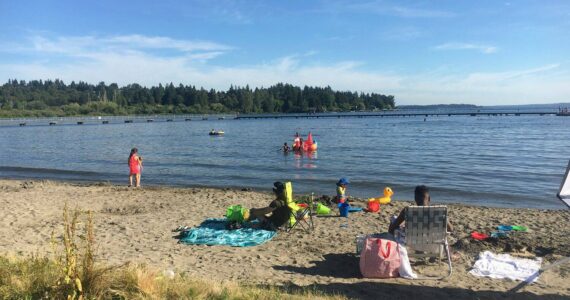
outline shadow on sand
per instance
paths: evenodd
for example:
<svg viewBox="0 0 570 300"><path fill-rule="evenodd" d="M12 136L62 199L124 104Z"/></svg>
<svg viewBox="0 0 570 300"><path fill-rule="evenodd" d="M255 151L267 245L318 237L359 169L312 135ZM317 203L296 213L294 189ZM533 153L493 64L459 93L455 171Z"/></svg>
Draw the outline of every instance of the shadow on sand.
<svg viewBox="0 0 570 300"><path fill-rule="evenodd" d="M498 300L511 299L524 300L529 299L549 300L568 299L568 297L550 294L548 295L538 295L528 292L511 293L496 291L475 291L463 288L447 287L433 287L413 285L405 285L391 282L388 280L371 281L354 283L343 283L315 284L308 286L304 286L290 285L282 287L282 290L289 292L312 290L318 291L330 295L340 295L345 296L351 299L426 299L464 299L473 300L485 299Z"/></svg>
<svg viewBox="0 0 570 300"><path fill-rule="evenodd" d="M346 279L351 278L362 278L359 271L359 260L355 255L346 253L347 254L326 254L323 256L324 260L310 262L315 265L311 267L287 266L274 266L273 269L284 271L308 275L314 275Z"/></svg>
<svg viewBox="0 0 570 300"><path fill-rule="evenodd" d="M339 283L315 284L308 286L288 285L280 288L288 292L297 292L307 290L314 290L331 295L341 295L353 299L459 299L557 299L569 299L560 295L537 295L529 292L521 291L517 293L511 293L496 291L476 291L464 288L446 287L436 287L402 284L389 279L369 279L369 281L353 283ZM274 266L273 269L313 276L322 276L343 279L362 279L359 269L359 259L353 254L326 254L323 261L311 261L315 265L310 267L289 266ZM422 281L417 281L420 285Z"/></svg>

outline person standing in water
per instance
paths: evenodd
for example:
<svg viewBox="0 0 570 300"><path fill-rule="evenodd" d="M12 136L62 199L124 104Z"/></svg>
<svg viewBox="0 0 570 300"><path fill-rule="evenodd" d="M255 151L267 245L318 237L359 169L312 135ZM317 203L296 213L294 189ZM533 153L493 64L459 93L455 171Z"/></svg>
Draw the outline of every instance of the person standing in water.
<svg viewBox="0 0 570 300"><path fill-rule="evenodd" d="M298 132L295 135L294 141L293 144L293 149L294 151L298 151L300 150L301 140L301 139Z"/></svg>
<svg viewBox="0 0 570 300"><path fill-rule="evenodd" d="M129 186L130 188L133 184L133 176L136 178L135 187L140 187L140 183L142 164L142 157L138 155L138 149L136 148L132 148L130 154L128 161L130 171L129 178Z"/></svg>

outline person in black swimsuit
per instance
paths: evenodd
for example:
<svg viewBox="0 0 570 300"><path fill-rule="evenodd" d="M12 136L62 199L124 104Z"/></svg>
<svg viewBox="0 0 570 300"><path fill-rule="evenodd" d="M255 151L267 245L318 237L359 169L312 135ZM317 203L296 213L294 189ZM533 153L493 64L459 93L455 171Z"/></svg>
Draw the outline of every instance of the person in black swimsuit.
<svg viewBox="0 0 570 300"><path fill-rule="evenodd" d="M272 230L276 230L287 222L290 218L291 210L286 202L285 187L282 182L275 182L273 190L277 198L271 202L268 207L260 208L254 208L250 209L250 214L249 221L256 219L261 220L261 227L265 229ZM270 214L268 217L265 215Z"/></svg>

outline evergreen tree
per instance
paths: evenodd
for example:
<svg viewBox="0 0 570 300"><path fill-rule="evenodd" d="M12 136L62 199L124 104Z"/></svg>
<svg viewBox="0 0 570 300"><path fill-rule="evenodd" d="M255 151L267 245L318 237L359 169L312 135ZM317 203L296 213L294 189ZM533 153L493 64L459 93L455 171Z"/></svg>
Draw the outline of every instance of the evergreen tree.
<svg viewBox="0 0 570 300"><path fill-rule="evenodd" d="M231 86L227 91L206 90L201 87L198 91L193 85L185 86L181 84L175 87L172 82L165 86L161 84L148 88L133 83L120 88L115 82L108 85L103 82L94 85L81 81L77 82L73 81L67 86L62 80L35 80L27 81L11 79L0 87L0 117L15 116L58 116L88 114L171 113L189 113L231 112L250 113L299 112L312 112L391 109L395 107L395 98L391 95L345 91L333 91L331 87L300 87L281 83L265 88L256 88Z"/></svg>

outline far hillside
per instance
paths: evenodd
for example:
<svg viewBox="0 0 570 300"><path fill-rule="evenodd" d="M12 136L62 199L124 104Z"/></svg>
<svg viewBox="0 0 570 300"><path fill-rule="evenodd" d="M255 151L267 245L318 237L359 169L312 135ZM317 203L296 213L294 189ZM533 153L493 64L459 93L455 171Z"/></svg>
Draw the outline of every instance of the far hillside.
<svg viewBox="0 0 570 300"><path fill-rule="evenodd" d="M393 109L395 105L395 96L372 93L362 93L351 91L336 91L329 87L294 86L290 84L279 83L267 88L256 88L231 86L227 91L208 90L191 85L171 84L146 87L136 84L131 84L121 87L114 83L106 85L103 81L96 85L80 81L67 84L60 80L35 80L27 82L22 80L10 80L0 87L0 117L40 117L94 115L163 114L247 113L296 113L339 112L359 110L376 110Z"/></svg>
<svg viewBox="0 0 570 300"><path fill-rule="evenodd" d="M503 105L481 106L470 104L444 104L422 105L398 105L395 109L404 110L428 110L432 111L439 110L451 111L472 110L482 110L486 111L491 110L512 110L510 111L522 110L531 111L529 110L540 111L551 111L556 110L560 108L570 108L570 103L551 103L547 104L534 104L512 105Z"/></svg>

